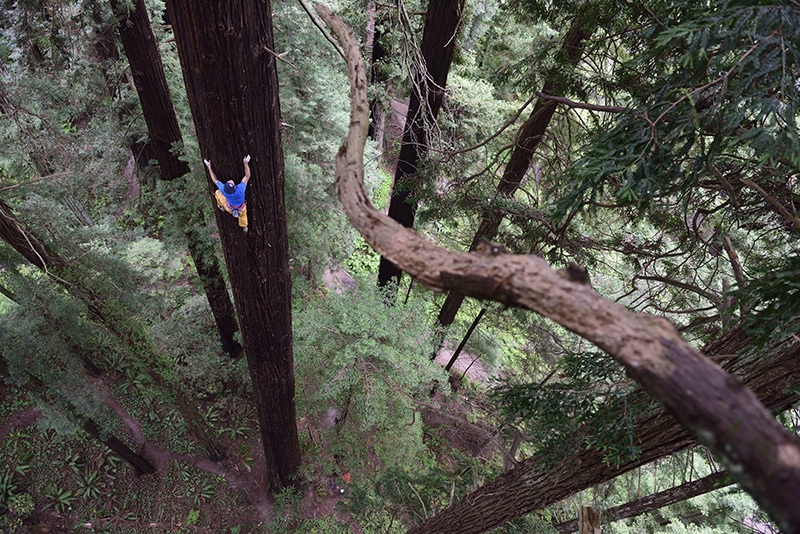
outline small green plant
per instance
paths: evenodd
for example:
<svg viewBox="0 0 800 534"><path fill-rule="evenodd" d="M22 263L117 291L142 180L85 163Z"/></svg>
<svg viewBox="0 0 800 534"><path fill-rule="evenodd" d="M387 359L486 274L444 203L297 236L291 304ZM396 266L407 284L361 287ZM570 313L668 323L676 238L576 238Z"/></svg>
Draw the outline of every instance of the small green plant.
<svg viewBox="0 0 800 534"><path fill-rule="evenodd" d="M200 515L200 510L192 509L188 512L185 524L187 526L191 526L197 523L199 519Z"/></svg>
<svg viewBox="0 0 800 534"><path fill-rule="evenodd" d="M219 412L214 406L210 406L206 411L204 415L204 418L209 424L218 422L220 418L219 416Z"/></svg>
<svg viewBox="0 0 800 534"><path fill-rule="evenodd" d="M216 493L216 483L212 481L206 481L193 488L189 493L193 498L194 504L199 506L203 502L212 498Z"/></svg>
<svg viewBox="0 0 800 534"><path fill-rule="evenodd" d="M32 496L26 493L17 495L13 495L8 499L7 508L0 507L0 531L5 532L21 532L23 520L30 515L34 508L34 504Z"/></svg>
<svg viewBox="0 0 800 534"><path fill-rule="evenodd" d="M302 494L296 489L292 487L286 487L280 493L275 496L274 518L270 524L270 532L274 534L293 533L297 531L297 527L301 524L302 520L301 514L299 508L302 498Z"/></svg>
<svg viewBox="0 0 800 534"><path fill-rule="evenodd" d="M224 428L218 431L219 435L227 435L233 440L239 437L246 438L249 433L249 427L242 425L236 425L236 426Z"/></svg>
<svg viewBox="0 0 800 534"><path fill-rule="evenodd" d="M101 484L99 472L95 471L88 471L83 474L79 483L79 488L77 494L81 499L88 500L94 500L99 498L102 494L103 485Z"/></svg>
<svg viewBox="0 0 800 534"><path fill-rule="evenodd" d="M72 504L75 500L75 496L72 490L64 489L55 485L51 485L44 493L45 497L49 502L45 504L45 508L52 506L59 514L71 508Z"/></svg>
<svg viewBox="0 0 800 534"><path fill-rule="evenodd" d="M79 461L80 463L80 456L77 454L72 454L63 459L61 463L62 466L67 468L77 474L80 472Z"/></svg>
<svg viewBox="0 0 800 534"><path fill-rule="evenodd" d="M4 512L8 510L9 502L13 497L17 489L17 487L13 477L13 472L9 470L4 470L0 475L0 512Z"/></svg>

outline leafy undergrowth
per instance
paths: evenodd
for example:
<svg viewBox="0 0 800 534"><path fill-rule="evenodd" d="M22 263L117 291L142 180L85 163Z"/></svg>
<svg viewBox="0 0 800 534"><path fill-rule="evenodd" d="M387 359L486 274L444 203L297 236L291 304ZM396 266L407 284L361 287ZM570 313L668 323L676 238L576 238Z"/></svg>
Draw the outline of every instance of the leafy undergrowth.
<svg viewBox="0 0 800 534"><path fill-rule="evenodd" d="M155 474L136 477L131 467L98 442L82 432L60 434L48 426L46 418L24 393L0 384L0 444L0 532L138 532L289 533L404 532L409 521L416 522L448 505L468 488L474 487L475 459L452 450L450 440L440 431L425 426L425 443L431 455L414 470L384 465L374 453L353 464L353 458L343 455L336 438L345 428L325 419L331 414L301 418L300 435L304 458L299 488L282 492L270 505L259 503L229 480L189 464L208 468L197 450L177 456L153 441L146 456L156 464L166 465ZM262 465L257 431L234 423L243 419L235 408L215 409L211 401L204 411L227 449L229 458L216 465L220 470L240 475L242 479L255 478ZM371 449L371 437L362 434L362 451ZM465 480L452 476L459 471Z"/></svg>
<svg viewBox="0 0 800 534"><path fill-rule="evenodd" d="M61 437L52 429L43 430L35 424L11 429L2 441L0 459L0 532L67 532L77 528L87 532L251 532L263 524L254 506L248 502L243 492L231 489L224 479L181 462L173 461L155 474L136 477L129 465L83 432ZM10 402L7 398L2 407L3 420L8 419ZM243 439L238 445L243 450L253 446Z"/></svg>

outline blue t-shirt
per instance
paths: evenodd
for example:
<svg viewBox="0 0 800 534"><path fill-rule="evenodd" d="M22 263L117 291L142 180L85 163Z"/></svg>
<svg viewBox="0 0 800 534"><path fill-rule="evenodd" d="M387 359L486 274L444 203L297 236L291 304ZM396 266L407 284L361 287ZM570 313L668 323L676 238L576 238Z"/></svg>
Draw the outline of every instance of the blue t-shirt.
<svg viewBox="0 0 800 534"><path fill-rule="evenodd" d="M230 194L225 193L224 189L225 185L223 182L219 181L217 184L218 189L222 192L229 204L233 207L238 207L244 204L245 198L245 190L247 185L244 181L236 185L236 190L234 193Z"/></svg>

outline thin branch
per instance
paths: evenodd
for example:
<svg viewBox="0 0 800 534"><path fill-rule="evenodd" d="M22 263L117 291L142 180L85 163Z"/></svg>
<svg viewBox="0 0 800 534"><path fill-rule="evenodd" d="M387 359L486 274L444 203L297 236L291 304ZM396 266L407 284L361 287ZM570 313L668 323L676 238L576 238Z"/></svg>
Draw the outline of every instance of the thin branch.
<svg viewBox="0 0 800 534"><path fill-rule="evenodd" d="M424 518L427 519L429 518L425 504L417 490L414 487L409 481L408 483L409 486L418 498L419 501L422 507Z"/></svg>
<svg viewBox="0 0 800 534"><path fill-rule="evenodd" d="M323 25L319 23L311 8L306 2L305 0L298 0L301 5L308 15L314 25L320 30L323 35L332 45L340 56L345 59L344 53L337 41L334 39Z"/></svg>
<svg viewBox="0 0 800 534"><path fill-rule="evenodd" d="M693 292L705 298L718 307L722 305L721 300L715 295L691 284L670 278L665 276L655 275L637 275L634 277L637 279L661 282L670 285Z"/></svg>
<svg viewBox="0 0 800 534"><path fill-rule="evenodd" d="M535 95L545 100L553 101L567 106L573 108L585 109L599 112L618 113L629 111L629 108L618 106L609 106L585 103L577 102L565 97L550 95L537 91Z"/></svg>
<svg viewBox="0 0 800 534"><path fill-rule="evenodd" d="M528 107L535 97L536 95L529 98L506 123L505 123L494 133L482 141L470 147L456 151L448 153L448 157L444 160L447 161L452 157L456 155L472 151L483 146L500 135L510 126L514 124L524 110Z"/></svg>
<svg viewBox="0 0 800 534"><path fill-rule="evenodd" d="M283 54L278 54L272 50L268 47L264 45L260 48L268 53L277 59L293 67L297 71L301 70L291 62L287 60L282 57Z"/></svg>
<svg viewBox="0 0 800 534"><path fill-rule="evenodd" d="M69 174L66 172L59 172L61 173L56 173L45 176L41 176L30 180L9 186L0 189L0 194L10 190L27 185L33 184L50 178L54 178L63 177Z"/></svg>
<svg viewBox="0 0 800 534"><path fill-rule="evenodd" d="M780 214L790 221L796 230L800 230L800 219L792 214L774 197L767 192L751 179L745 178L740 178L740 182L750 187L758 192L764 199L778 210Z"/></svg>

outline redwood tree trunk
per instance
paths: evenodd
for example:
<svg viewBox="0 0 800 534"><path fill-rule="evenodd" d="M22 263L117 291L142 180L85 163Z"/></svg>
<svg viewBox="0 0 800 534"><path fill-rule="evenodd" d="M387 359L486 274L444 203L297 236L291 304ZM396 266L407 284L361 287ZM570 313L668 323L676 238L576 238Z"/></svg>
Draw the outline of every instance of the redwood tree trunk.
<svg viewBox="0 0 800 534"><path fill-rule="evenodd" d="M244 234L233 217L214 208L211 194L206 205L215 212L251 375L265 455L267 489L273 493L290 484L300 462L294 395L291 310L291 285L284 197L284 168L281 142L277 71L275 63L270 2L266 0L197 1L167 0L190 104L203 157L212 160L215 171L222 181L242 177L242 158L250 153L252 174L247 190L249 233ZM209 194L216 190L209 179L206 185Z"/></svg>
<svg viewBox="0 0 800 534"><path fill-rule="evenodd" d="M144 0L132 0L133 9L129 10L117 0L110 0L119 21L119 31L124 50L129 62L134 82L148 129L150 145L160 165L163 178L169 180L179 177L189 172L189 166L171 151L173 144L182 145L182 138L163 68L160 55L151 26Z"/></svg>
<svg viewBox="0 0 800 534"><path fill-rule="evenodd" d="M454 55L457 31L463 16L464 0L430 0L427 11L421 46L424 72L417 73L410 100L388 213L390 217L408 228L413 227L417 203L414 194L417 166L428 150L428 129L435 120L443 103L447 77ZM390 261L381 256L377 285L384 287L393 281L398 286L402 271Z"/></svg>
<svg viewBox="0 0 800 534"><path fill-rule="evenodd" d="M550 123L557 106L554 100L538 99L530 116L519 130L514 148L497 188L497 194L509 197L513 195L520 185L530 167L535 150L539 145ZM562 59L561 64L576 65L580 59L584 49L584 42L592 33L585 28L586 22L580 18L575 18L565 36L558 56ZM468 250L473 251L482 239L493 240L503 219L503 214L496 212L486 212ZM465 296L458 292L450 292L447 296L438 316L439 325L446 326L452 324ZM564 84L559 82L559 78L551 74L544 84L542 92L549 95L561 95L565 90Z"/></svg>
<svg viewBox="0 0 800 534"><path fill-rule="evenodd" d="M189 172L189 166L171 151L174 146L182 147L182 138L156 41L151 26L144 0L133 0L133 9L129 11L119 4L119 0L111 0L112 6L119 19L119 31L125 53L128 59L149 135L149 143L159 163L162 179L171 181ZM192 205L187 208L186 219L180 222L186 230L185 234L188 247L214 317L224 350L232 357L238 357L243 347L233 338L239 327L234 316L234 309L216 256L203 252L211 247L206 238L190 228L203 226L203 206Z"/></svg>
<svg viewBox="0 0 800 534"><path fill-rule="evenodd" d="M133 468L136 475L139 476L155 473L156 469L147 459L137 454L132 450L123 442L114 436L104 436L95 422L90 419L86 419L83 423L82 427L88 434L105 445L110 450L120 458L128 463Z"/></svg>

